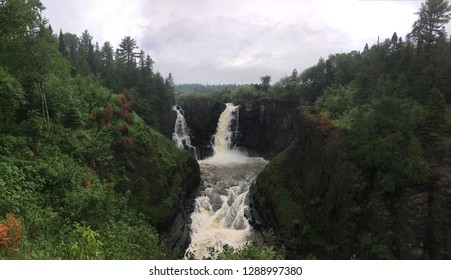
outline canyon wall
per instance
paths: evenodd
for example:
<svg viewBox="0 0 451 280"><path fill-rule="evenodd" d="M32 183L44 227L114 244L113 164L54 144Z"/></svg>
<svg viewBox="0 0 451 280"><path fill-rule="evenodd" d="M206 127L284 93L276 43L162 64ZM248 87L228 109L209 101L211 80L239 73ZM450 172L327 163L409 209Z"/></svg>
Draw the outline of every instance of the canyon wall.
<svg viewBox="0 0 451 280"><path fill-rule="evenodd" d="M251 156L258 156L270 159L288 147L296 136L294 122L294 118L296 110L296 104L286 101L270 99L260 99L255 101L245 102L238 102L237 105L240 105L238 115L238 133L234 144L240 149L245 151ZM225 108L225 104L216 102L211 99L205 98L195 98L185 101L179 104L183 110L186 122L191 131L191 143L198 149L199 157L202 159L212 155L211 138L215 133L219 117Z"/></svg>
<svg viewBox="0 0 451 280"><path fill-rule="evenodd" d="M260 99L255 101L240 103L239 114L239 125L238 129L240 133L239 140L237 146L247 151L250 156L259 156L267 159L271 159L281 152L286 149L296 136L294 123L297 104L288 101L269 99Z"/></svg>
<svg viewBox="0 0 451 280"><path fill-rule="evenodd" d="M329 123L322 123L308 113L309 107L300 108L299 115L296 119L297 129L297 137L290 147L271 161L257 179L250 191L250 210L247 214L253 225L264 233L272 229L280 243L286 247L289 258L352 259L451 259L451 169L449 160L431 164L432 175L429 183L422 186L409 186L389 193L378 187L369 172L362 170L348 154L345 135L340 130Z"/></svg>

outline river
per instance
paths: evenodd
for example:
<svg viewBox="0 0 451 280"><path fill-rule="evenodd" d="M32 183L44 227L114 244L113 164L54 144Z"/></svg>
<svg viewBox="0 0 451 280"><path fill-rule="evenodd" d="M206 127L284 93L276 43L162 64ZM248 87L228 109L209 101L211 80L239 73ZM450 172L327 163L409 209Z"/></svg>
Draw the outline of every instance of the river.
<svg viewBox="0 0 451 280"><path fill-rule="evenodd" d="M267 163L263 158L248 157L243 153L235 149L233 141L234 136L237 132L232 129L232 123L238 116L238 106L228 103L218 122L216 133L213 138L213 157L198 161L201 171L202 183L199 196L195 200L195 209L191 216L191 242L187 250L198 260L208 256L208 248L219 250L225 245L240 247L255 238L255 232L244 216L246 206L245 199L248 193L250 184ZM185 123L179 119L178 124ZM185 136L178 134L178 138ZM187 127L184 131L190 131Z"/></svg>

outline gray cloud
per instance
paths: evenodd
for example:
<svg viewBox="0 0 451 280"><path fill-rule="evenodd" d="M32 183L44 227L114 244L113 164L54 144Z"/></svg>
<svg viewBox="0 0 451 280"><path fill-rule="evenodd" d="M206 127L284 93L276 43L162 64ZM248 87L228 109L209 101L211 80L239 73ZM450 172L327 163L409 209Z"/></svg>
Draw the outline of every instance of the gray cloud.
<svg viewBox="0 0 451 280"><path fill-rule="evenodd" d="M199 82L204 83L244 83L259 82L259 77L267 74L273 76L273 82L288 74L295 68L300 72L304 69L316 63L320 57L327 57L330 53L346 52L363 49L365 43L373 44L379 35L383 38L388 38L396 30L401 37L407 33L416 17L414 13L420 7L420 2L335 0L323 0L317 1L301 0L230 0L226 1L214 0L132 0L125 2L118 0L75 0L71 1L43 0L48 9L44 16L49 18L55 31L62 27L64 31L80 34L84 29L88 29L97 41L102 42L107 40L117 45L124 36L129 35L136 39L140 47L156 61L155 68L164 75L172 72L177 83Z"/></svg>

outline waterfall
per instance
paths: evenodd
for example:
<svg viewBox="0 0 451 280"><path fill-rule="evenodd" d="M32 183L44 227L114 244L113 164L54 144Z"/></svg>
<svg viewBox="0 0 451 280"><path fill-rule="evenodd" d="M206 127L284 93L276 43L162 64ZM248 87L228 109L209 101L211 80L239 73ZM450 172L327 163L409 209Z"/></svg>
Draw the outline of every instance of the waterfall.
<svg viewBox="0 0 451 280"><path fill-rule="evenodd" d="M177 116L174 128L174 132L172 135L172 140L179 148L187 150L191 152L196 159L197 159L197 149L191 144L190 131L189 127L187 126L186 121L184 117L184 113L181 107L177 105L172 107L172 110L176 112Z"/></svg>
<svg viewBox="0 0 451 280"><path fill-rule="evenodd" d="M238 127L239 106L236 106L231 103L227 103L225 109L220 116L218 121L216 133L213 137L213 157L204 160L205 163L216 164L243 163L249 162L249 158L241 152L235 149L235 141L239 132L237 131Z"/></svg>
<svg viewBox="0 0 451 280"><path fill-rule="evenodd" d="M231 129L232 127L232 120L233 122L238 111L238 106L235 106L231 103L227 103L226 108L220 116L217 127L217 131L214 137L213 150L215 155L219 154L223 154L227 151L231 150L233 144L233 140L235 132Z"/></svg>
<svg viewBox="0 0 451 280"><path fill-rule="evenodd" d="M200 194L195 201L195 209L191 216L191 243L187 251L193 253L195 257L199 259L208 255L208 248L212 247L220 251L225 244L235 247L242 246L254 238L254 231L244 216L244 212L246 208L245 198L248 193L251 182L267 163L264 159L248 157L234 149L233 138L236 133L238 107L231 104L226 104L226 108L219 119L213 145L214 155L210 158L199 161L200 169L203 182Z"/></svg>

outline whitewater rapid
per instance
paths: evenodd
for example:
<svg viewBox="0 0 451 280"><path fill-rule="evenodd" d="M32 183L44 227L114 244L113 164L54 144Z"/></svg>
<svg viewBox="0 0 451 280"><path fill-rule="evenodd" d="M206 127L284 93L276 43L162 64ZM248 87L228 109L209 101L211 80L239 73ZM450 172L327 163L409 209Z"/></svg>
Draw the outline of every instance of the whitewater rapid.
<svg viewBox="0 0 451 280"><path fill-rule="evenodd" d="M190 130L188 126L184 117L184 112L180 106L172 106L172 110L176 112L177 115L176 120L174 127L174 131L172 135L172 139L174 144L181 149L184 149L191 152L195 159L198 159L197 150L191 143Z"/></svg>
<svg viewBox="0 0 451 280"><path fill-rule="evenodd" d="M195 209L191 216L191 242L187 250L197 259L208 256L208 248L213 248L220 251L224 245L239 247L254 239L255 232L244 216L246 205L246 197L249 191L249 186L259 172L264 168L268 162L261 158L248 157L234 148L233 138L237 131L232 130L232 124L238 117L238 106L229 103L219 119L213 145L214 155L210 158L198 161L200 166L202 182L200 194L195 200Z"/></svg>

